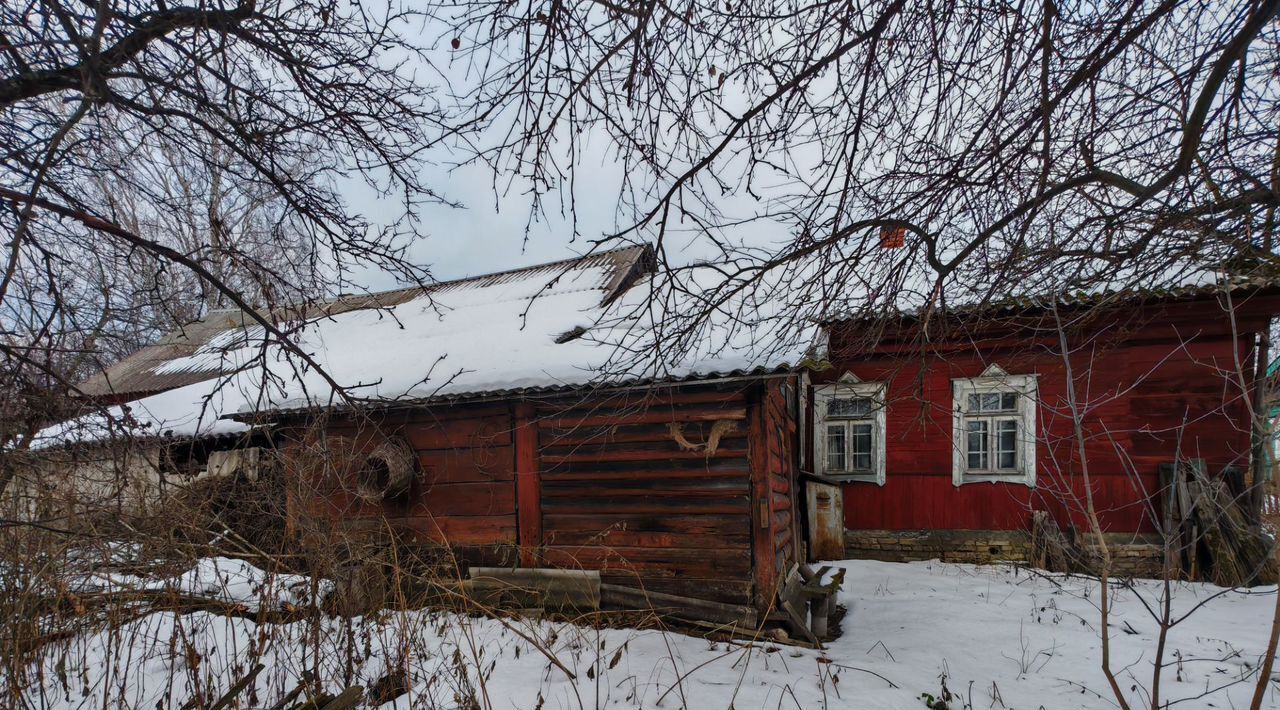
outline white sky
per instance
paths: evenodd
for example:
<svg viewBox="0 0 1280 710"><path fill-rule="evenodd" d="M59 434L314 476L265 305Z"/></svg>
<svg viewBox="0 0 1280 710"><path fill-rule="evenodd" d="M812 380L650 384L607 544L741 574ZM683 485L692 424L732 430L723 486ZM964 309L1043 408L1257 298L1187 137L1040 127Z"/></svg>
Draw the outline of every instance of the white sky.
<svg viewBox="0 0 1280 710"><path fill-rule="evenodd" d="M494 176L493 171L480 163L456 168L447 162L469 159L462 152L452 155L438 146L429 154L435 163L421 174L425 184L445 198L462 204L461 209L432 203L417 211L427 237L414 245L408 254L417 264L430 268L435 279L444 280L510 269L579 255L592 248L589 241L632 225L629 215L619 213L623 177L619 163L610 152L613 143L603 134L577 135L579 158L571 176L577 192L576 234L566 192L554 190L544 198L543 211L530 223L530 199L527 182L508 185L511 175ZM450 109L448 94L461 95L476 80L465 56L451 52L446 45L451 32L444 24L428 22L411 30L418 33L434 66L426 67L419 60L408 58L414 77L437 88L443 107ZM681 225L671 224L664 242L667 257L678 264L714 257L711 245L691 234L680 235ZM380 215L399 214L399 204L381 205L376 195L358 180L345 193L350 208L378 224ZM735 230L734 240L758 246L786 236L775 223L745 225ZM731 193L718 208L736 216L755 215L764 206ZM386 274L370 274L360 279L372 291L400 286ZM500 112L494 118L493 130L500 137L508 125ZM653 232L630 236L633 241L654 241ZM490 146L487 136L472 137L473 145ZM769 195L768 186L756 185L756 190ZM732 84L724 95L732 97Z"/></svg>
<svg viewBox="0 0 1280 710"><path fill-rule="evenodd" d="M492 173L483 166L468 166L451 170L444 166L428 168L424 174L427 184L463 207L429 204L418 211L426 237L414 244L409 253L411 259L430 268L436 279L445 280L509 269L571 257L590 250L592 240L630 225L619 212L620 178L611 167L584 160L575 170L578 187L576 229L567 204L568 196L553 192L544 199L544 212L530 222L531 199L519 184L505 190L499 183L496 193ZM707 243L669 229L665 245L669 258L681 264L712 256ZM383 208L375 195L361 185L352 185L346 194L352 208L375 220ZM758 244L786 235L767 224L744 225L734 237ZM391 289L398 285L388 275L372 274L362 279L371 290ZM652 241L651 233L629 238Z"/></svg>
<svg viewBox="0 0 1280 710"><path fill-rule="evenodd" d="M417 261L430 265L435 276L442 280L502 270L569 257L590 249L589 240L612 228L617 188L601 189L590 199L584 199L578 204L579 236L575 241L573 223L567 209L561 215L556 195L551 195L546 215L530 225L530 198L516 185L503 196L497 195L490 171L484 167L469 166L451 171L443 168L428 171L428 181L448 197L463 204L461 208L430 204L419 212L427 238L416 244L410 255ZM579 178L598 184L609 180L606 171L583 166L578 171Z"/></svg>

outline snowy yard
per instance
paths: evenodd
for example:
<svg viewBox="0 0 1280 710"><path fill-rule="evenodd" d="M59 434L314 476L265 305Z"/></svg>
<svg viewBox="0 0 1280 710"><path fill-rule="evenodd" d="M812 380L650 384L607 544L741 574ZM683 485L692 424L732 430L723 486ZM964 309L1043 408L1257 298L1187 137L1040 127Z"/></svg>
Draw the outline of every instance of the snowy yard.
<svg viewBox="0 0 1280 710"><path fill-rule="evenodd" d="M849 608L841 637L822 652L772 644L730 644L651 630L598 630L569 624L481 619L431 612L390 613L354 623L349 634L340 620L255 626L251 621L206 614L153 613L114 632L83 636L50 648L39 677L26 692L31 707L104 707L179 708L196 691L215 699L257 662L264 664L253 691L242 694L240 707L269 707L321 658L320 676L336 690L352 683L371 687L397 660L410 670L410 688L386 708L737 708L921 708L945 686L957 695L949 708L1114 708L1100 668L1096 581L1074 578L1049 578L1008 567L844 561L848 572L841 602ZM1217 595L1170 633L1162 695L1178 708L1246 708L1253 691L1251 672L1264 648L1274 603L1274 588ZM1135 705L1147 704L1158 626L1137 597L1156 607L1160 586L1144 581L1135 591L1118 590L1114 615L1114 666ZM214 558L170 583L183 591L283 604L305 597L301 578L268 578L242 562ZM1175 588L1175 614L1223 591L1207 585L1181 585ZM1280 707L1280 693L1273 688L1267 702Z"/></svg>

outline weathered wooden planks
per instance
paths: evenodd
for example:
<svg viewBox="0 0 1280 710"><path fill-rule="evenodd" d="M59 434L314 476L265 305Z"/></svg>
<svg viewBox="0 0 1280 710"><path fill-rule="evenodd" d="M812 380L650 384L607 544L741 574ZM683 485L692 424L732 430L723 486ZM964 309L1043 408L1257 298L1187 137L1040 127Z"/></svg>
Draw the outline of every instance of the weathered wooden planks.
<svg viewBox="0 0 1280 710"><path fill-rule="evenodd" d="M489 567L472 567L464 590L477 596L477 600L493 604L499 603L504 595L514 595L523 600L523 606L532 606L569 611L591 611L601 609L601 578L599 572L592 570L529 568L516 569Z"/></svg>
<svg viewBox="0 0 1280 710"><path fill-rule="evenodd" d="M659 615L694 621L707 621L721 624L736 625L739 629L752 630L756 628L758 617L756 610L749 606L726 604L688 596L641 589L626 585L601 584L601 605L607 609L637 611L650 611Z"/></svg>
<svg viewBox="0 0 1280 710"><path fill-rule="evenodd" d="M535 410L531 404L522 402L515 405L516 444L515 461L518 504L519 540L521 551L521 565L528 567L535 566L538 561L538 549L543 543L541 500L542 496L538 450L538 431L533 421Z"/></svg>
<svg viewBox="0 0 1280 710"><path fill-rule="evenodd" d="M513 545L517 542L516 437L510 405L487 404L448 406L355 421L336 417L326 424L324 436L343 437L358 449L368 448L383 437L401 436L413 446L420 467L407 493L398 500L380 505L360 501L354 494L354 472L312 484L306 501L298 501L298 507L313 516L342 520L369 529L384 527L406 534L405 542L475 547Z"/></svg>
<svg viewBox="0 0 1280 710"><path fill-rule="evenodd" d="M458 546L481 551L487 545L518 552L520 566L596 570L607 583L717 603L757 606L757 564L774 570L795 559L793 438L795 432L779 387L748 380L727 384L696 384L538 401L512 401L503 410L492 405L448 407L438 416L429 411L400 415L395 432L413 444L422 472L400 508L369 506L338 485L309 501L308 510L371 531L382 525L404 542ZM757 532L756 499L764 501L771 531ZM487 559L483 552L467 559Z"/></svg>
<svg viewBox="0 0 1280 710"><path fill-rule="evenodd" d="M538 411L544 539L542 558L552 565L599 568L615 584L720 601L751 603L750 465L747 420L749 382L726 388L675 387L655 397L639 391L627 398L579 401L560 406L542 406Z"/></svg>
<svg viewBox="0 0 1280 710"><path fill-rule="evenodd" d="M785 381L774 380L765 382L756 393L759 399L753 410L751 444L753 509L756 513L753 534L754 577L756 582L756 605L763 609L772 604L784 575L799 561L799 537L795 532L796 486L797 475L793 453L795 445L796 423L788 405Z"/></svg>

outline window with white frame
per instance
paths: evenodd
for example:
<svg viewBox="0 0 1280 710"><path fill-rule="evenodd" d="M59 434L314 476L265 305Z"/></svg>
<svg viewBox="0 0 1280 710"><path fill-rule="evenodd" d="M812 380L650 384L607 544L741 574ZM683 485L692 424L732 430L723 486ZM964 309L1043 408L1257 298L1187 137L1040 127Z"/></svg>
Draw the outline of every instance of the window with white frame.
<svg viewBox="0 0 1280 710"><path fill-rule="evenodd" d="M848 373L835 384L815 387L814 398L815 428L815 455L822 473L842 480L875 482L882 485L885 481L885 385L881 382L863 382Z"/></svg>
<svg viewBox="0 0 1280 710"><path fill-rule="evenodd" d="M1037 384L1036 375L1010 375L993 364L980 377L953 380L953 427L955 438L955 450L953 460L953 482L957 485L970 482L1019 482L1033 487L1035 480L1035 459Z"/></svg>

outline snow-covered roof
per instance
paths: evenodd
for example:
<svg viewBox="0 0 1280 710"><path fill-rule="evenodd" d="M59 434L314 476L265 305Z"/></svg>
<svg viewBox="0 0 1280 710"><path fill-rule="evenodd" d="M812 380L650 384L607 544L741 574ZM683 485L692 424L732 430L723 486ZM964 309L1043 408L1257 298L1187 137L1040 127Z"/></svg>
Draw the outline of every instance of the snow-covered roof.
<svg viewBox="0 0 1280 710"><path fill-rule="evenodd" d="M255 337L262 335L256 317L240 309L219 309L211 311L201 320L186 324L79 384L79 392L85 396L123 400L172 389L226 375L233 369L223 356L231 346L243 341L246 329ZM369 294L344 295L333 299L261 310L258 314L285 330L322 318L334 317L354 311L393 307L426 294L439 294L500 285L511 280L537 275L553 278L563 268L581 262L583 266L600 267L610 273L605 288L617 288L645 254L644 247L629 247L574 259L415 287Z"/></svg>
<svg viewBox="0 0 1280 710"><path fill-rule="evenodd" d="M939 283L933 271L918 264L915 268L882 268L889 277L864 289L852 289L831 299L817 319L823 322L874 320L888 316L914 316L926 311L986 316L1056 307L1095 308L1142 302L1210 298L1228 292L1245 293L1280 289L1280 261L1273 259L1233 260L1205 255L1183 257L1133 261L1102 268L1091 262L1085 265L1065 263L1029 271L1024 274L1006 273L994 268L991 273L981 273L981 266L969 265L970 273L953 274ZM882 265L893 258L893 249L878 256Z"/></svg>
<svg viewBox="0 0 1280 710"><path fill-rule="evenodd" d="M777 370L800 361L809 342L798 340L796 347L777 348L769 318L742 319L742 311L756 313L758 304L723 304L679 345L664 350L661 329L669 324L670 313L701 307L662 288L652 270L652 252L646 247L630 247L580 258L416 289L371 296L368 307L343 309L289 323L292 342L322 368L323 374L254 325L226 328L205 338L202 344L157 361L153 356L146 366L155 378L204 375L205 379L100 412L41 432L45 443L98 437L123 419L134 423L136 432L196 436L240 431L245 425L227 419L230 415L344 405L347 397L362 403L390 404L562 390L586 386L709 378Z"/></svg>
<svg viewBox="0 0 1280 710"><path fill-rule="evenodd" d="M186 385L125 404L95 408L81 416L46 428L36 435L32 447L37 449L80 442L98 442L157 437L208 437L237 434L247 431L250 427L240 422L221 418L224 413L240 410L250 399L250 393L240 390L236 379L214 378Z"/></svg>
<svg viewBox="0 0 1280 710"><path fill-rule="evenodd" d="M171 335L103 375L114 385L113 375L127 375L123 389L107 389L108 394L164 391L45 430L41 442L97 440L126 426L133 434L199 436L233 433L248 428L231 417L359 403L385 405L488 396L530 395L590 386L701 379L770 372L800 363L812 350L820 323L937 306L936 287L921 269L898 270L899 280L849 281L806 263L748 278L708 266L655 273L651 248L635 246L568 260L416 288L357 296L267 314L324 374L240 312L216 312L199 325ZM1124 279L1095 280L1085 289L1067 289L1080 281L1054 271L1003 290L982 280L956 281L945 288L947 309L1027 308L1050 298L1062 303L1094 304L1111 300L1200 296L1226 288L1274 287L1278 283L1266 274L1224 282L1219 271L1190 264L1182 270L1126 273ZM882 261L896 256L892 249L875 255ZM1113 283L1129 284L1122 291L1108 287Z"/></svg>

